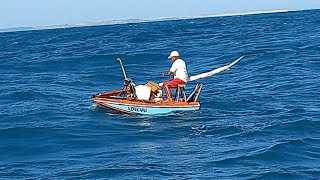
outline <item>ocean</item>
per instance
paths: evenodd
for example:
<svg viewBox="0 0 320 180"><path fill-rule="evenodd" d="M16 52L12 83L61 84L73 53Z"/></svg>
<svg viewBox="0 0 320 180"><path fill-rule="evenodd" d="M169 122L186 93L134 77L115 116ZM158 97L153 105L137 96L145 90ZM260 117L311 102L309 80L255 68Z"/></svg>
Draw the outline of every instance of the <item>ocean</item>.
<svg viewBox="0 0 320 180"><path fill-rule="evenodd" d="M0 33L0 179L291 179L320 179L320 10L308 10L291 12L182 19L82 27L50 29ZM201 110L193 112L175 113L158 116L122 115L95 106L90 97L94 94L123 88L123 76L117 58L122 58L128 75L137 84L144 84L149 81L163 82L169 79L161 74L168 70L172 63L166 58L171 50L179 50L182 58L186 61L189 75L195 75L227 64L242 55L246 56L229 71L204 79L188 83L187 94L198 83L204 84L200 99Z"/></svg>

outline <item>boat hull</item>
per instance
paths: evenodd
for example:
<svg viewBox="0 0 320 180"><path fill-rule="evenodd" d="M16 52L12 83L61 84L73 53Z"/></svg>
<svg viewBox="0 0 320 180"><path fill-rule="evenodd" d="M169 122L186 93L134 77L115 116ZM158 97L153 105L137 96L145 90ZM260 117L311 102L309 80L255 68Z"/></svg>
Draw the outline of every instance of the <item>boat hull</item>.
<svg viewBox="0 0 320 180"><path fill-rule="evenodd" d="M199 110L200 108L200 103L198 102L181 102L159 103L149 103L137 101L121 100L111 100L105 98L101 98L99 99L92 99L96 102L95 103L105 108L113 110L121 113L130 114L140 114L149 115L166 114L174 112L185 111L192 111Z"/></svg>

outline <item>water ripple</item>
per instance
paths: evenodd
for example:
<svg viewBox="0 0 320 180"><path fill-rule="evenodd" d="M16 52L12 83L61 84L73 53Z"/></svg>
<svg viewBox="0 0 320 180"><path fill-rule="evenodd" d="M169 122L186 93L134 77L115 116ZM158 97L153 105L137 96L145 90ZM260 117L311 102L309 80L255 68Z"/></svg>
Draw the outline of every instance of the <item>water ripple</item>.
<svg viewBox="0 0 320 180"><path fill-rule="evenodd" d="M0 178L15 179L151 179L213 179L319 179L320 156L319 141L320 94L319 27L319 10L240 16L202 18L168 21L134 23L75 28L0 33L0 133ZM122 57L129 77L137 84L143 84L150 80L160 83L169 79L161 75L168 70L171 62L167 58L169 52L174 49L178 49L187 63L189 74L193 75L211 70L229 63L240 55L245 55L244 59L229 71L197 82L205 84L200 99L202 107L198 112L175 113L158 116L122 115L94 106L89 96L95 93L122 88L123 77L116 58ZM195 82L189 82L187 93L195 86Z"/></svg>

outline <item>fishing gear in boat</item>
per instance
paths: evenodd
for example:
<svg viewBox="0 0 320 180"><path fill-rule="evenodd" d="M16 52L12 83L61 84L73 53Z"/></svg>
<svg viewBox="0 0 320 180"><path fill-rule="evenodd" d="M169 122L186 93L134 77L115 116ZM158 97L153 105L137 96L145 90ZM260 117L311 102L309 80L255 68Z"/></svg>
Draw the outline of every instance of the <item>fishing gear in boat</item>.
<svg viewBox="0 0 320 180"><path fill-rule="evenodd" d="M128 97L131 98L136 99L137 97L135 89L135 85L130 78L128 78L125 70L121 59L119 58L116 59L119 61L123 74L124 78L124 90L126 90L128 94Z"/></svg>

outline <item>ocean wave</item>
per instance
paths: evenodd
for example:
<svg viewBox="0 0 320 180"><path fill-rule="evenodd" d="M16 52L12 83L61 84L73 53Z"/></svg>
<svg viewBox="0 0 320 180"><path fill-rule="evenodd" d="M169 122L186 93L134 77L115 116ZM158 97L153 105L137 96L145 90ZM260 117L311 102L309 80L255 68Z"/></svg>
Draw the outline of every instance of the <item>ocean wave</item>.
<svg viewBox="0 0 320 180"><path fill-rule="evenodd" d="M249 150L246 146L242 148L244 149L228 150L222 153L227 157L222 157L210 162L216 165L223 166L234 162L247 161L257 162L264 161L270 161L279 162L283 163L288 161L297 162L303 159L306 160L315 160L315 156L319 156L318 148L312 147L313 151L307 154L301 154L302 150L312 146L307 142L315 139L306 138L304 139L282 140L273 144L271 143L267 146L263 147L259 147L253 148ZM290 149L293 151L288 151Z"/></svg>

